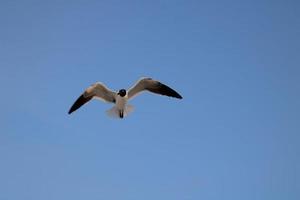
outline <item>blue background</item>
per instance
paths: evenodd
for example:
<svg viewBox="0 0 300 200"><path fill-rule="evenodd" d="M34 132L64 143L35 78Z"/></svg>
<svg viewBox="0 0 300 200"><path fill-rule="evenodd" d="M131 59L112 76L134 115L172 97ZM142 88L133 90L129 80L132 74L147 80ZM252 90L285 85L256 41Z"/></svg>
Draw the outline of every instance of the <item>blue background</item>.
<svg viewBox="0 0 300 200"><path fill-rule="evenodd" d="M110 200L182 200L217 199L242 200L296 200L300 198L300 119L300 80L300 23L299 2L294 0L280 1L127 1L9 1L1 0L0 5L0 83L1 98L0 111L0 200L67 200L105 199ZM129 87L142 76L148 76L161 81L177 90L185 98L181 100L147 94L139 96L131 102L136 110L122 121L109 118L103 113L112 106L94 100L71 115L67 114L68 109L85 88L96 81L102 81L114 90Z"/></svg>

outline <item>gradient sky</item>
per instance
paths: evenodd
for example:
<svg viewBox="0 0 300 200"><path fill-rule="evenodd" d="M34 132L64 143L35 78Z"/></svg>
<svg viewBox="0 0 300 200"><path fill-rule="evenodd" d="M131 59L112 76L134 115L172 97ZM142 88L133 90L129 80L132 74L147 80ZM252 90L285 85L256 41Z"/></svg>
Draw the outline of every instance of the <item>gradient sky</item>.
<svg viewBox="0 0 300 200"><path fill-rule="evenodd" d="M297 0L277 1L174 1L41 1L1 0L0 5L0 86L1 93L0 116L0 200L151 200L296 200L300 199L300 93L300 11L300 4ZM131 102L136 110L128 117L123 120L109 119L104 112L112 106L94 100L71 115L67 114L68 109L85 88L96 81L102 81L114 90L129 87L142 76L148 76L159 80L177 90L185 98L181 100L147 94L139 96Z"/></svg>

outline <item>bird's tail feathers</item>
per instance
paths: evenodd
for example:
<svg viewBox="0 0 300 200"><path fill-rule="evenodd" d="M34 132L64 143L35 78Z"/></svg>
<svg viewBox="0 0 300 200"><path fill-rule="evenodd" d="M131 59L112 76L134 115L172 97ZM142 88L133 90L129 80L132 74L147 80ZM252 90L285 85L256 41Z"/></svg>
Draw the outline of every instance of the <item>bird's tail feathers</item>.
<svg viewBox="0 0 300 200"><path fill-rule="evenodd" d="M114 106L110 109L106 111L106 113L109 117L116 118L122 118L126 116L131 113L134 109L135 108L131 105L126 105L124 110L122 115L121 112L123 111L119 110L120 109L116 106Z"/></svg>

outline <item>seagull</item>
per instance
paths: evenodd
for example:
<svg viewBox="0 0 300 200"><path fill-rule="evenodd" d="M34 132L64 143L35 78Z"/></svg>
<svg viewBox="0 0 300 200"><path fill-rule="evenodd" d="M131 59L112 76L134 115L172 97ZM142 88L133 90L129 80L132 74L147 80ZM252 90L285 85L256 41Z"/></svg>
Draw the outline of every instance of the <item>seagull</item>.
<svg viewBox="0 0 300 200"><path fill-rule="evenodd" d="M68 114L72 113L88 102L93 99L97 99L106 102L116 104L112 108L106 111L107 115L111 117L122 118L126 116L133 111L133 106L126 103L132 99L139 94L146 91L175 98L182 99L181 95L166 85L158 81L151 78L140 78L131 88L127 90L125 89L121 89L117 92L113 91L100 82L96 82L86 89L78 98L71 107Z"/></svg>

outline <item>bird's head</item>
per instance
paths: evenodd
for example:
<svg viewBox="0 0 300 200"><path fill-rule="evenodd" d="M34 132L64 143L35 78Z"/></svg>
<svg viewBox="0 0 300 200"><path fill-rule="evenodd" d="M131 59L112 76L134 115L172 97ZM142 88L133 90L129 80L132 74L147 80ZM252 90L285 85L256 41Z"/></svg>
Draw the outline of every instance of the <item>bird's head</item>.
<svg viewBox="0 0 300 200"><path fill-rule="evenodd" d="M119 96L124 97L126 94L126 90L125 89L121 89L120 91L119 89L118 95L121 95Z"/></svg>

